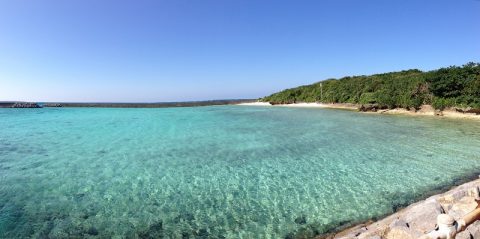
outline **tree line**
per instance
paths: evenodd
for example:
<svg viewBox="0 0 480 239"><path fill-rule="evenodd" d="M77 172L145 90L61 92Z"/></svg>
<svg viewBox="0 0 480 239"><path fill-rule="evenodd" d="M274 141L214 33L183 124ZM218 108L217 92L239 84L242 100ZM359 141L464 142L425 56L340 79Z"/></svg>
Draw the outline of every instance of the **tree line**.
<svg viewBox="0 0 480 239"><path fill-rule="evenodd" d="M396 108L419 109L421 105L426 104L432 105L436 109L442 110L447 107L472 108L480 108L480 63L469 63L462 66L453 66L425 72L416 69L365 76L350 76L339 79L329 79L312 84L284 90L259 100L276 104L285 104L303 102L342 103L367 104L374 104L384 108Z"/></svg>

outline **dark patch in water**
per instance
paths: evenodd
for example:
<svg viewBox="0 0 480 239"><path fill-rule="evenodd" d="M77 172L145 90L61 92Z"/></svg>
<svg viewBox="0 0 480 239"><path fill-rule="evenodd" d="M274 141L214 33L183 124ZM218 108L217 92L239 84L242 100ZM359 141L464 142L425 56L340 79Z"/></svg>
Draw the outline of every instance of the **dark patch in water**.
<svg viewBox="0 0 480 239"><path fill-rule="evenodd" d="M207 229L203 228L201 229L196 233L195 234L195 238L202 239L209 238L209 234Z"/></svg>
<svg viewBox="0 0 480 239"><path fill-rule="evenodd" d="M21 167L20 170L25 171L23 170L33 169L37 168L43 165L43 162L35 162L33 163L32 163L26 166Z"/></svg>
<svg viewBox="0 0 480 239"><path fill-rule="evenodd" d="M98 154L102 155L107 153L107 151L105 150L101 150L97 152Z"/></svg>
<svg viewBox="0 0 480 239"><path fill-rule="evenodd" d="M18 147L14 146L3 146L5 147L1 147L0 150L8 152L13 152L18 151Z"/></svg>
<svg viewBox="0 0 480 239"><path fill-rule="evenodd" d="M298 224L302 225L307 223L307 220L305 215L302 215L298 217L293 221L297 224Z"/></svg>
<svg viewBox="0 0 480 239"><path fill-rule="evenodd" d="M320 230L316 228L319 226L313 225L309 225L307 226L303 226L294 232L291 232L286 235L285 238L292 238L296 239L313 238L321 234ZM326 229L324 233L328 232L327 231Z"/></svg>
<svg viewBox="0 0 480 239"><path fill-rule="evenodd" d="M0 210L0 214L6 223L2 223L3 225L2 224L3 229L6 229L6 231L12 230L17 226L17 222L21 221L21 219L24 213L23 207L20 206L13 203L7 203L1 206L3 207Z"/></svg>
<svg viewBox="0 0 480 239"><path fill-rule="evenodd" d="M84 209L81 215L82 218L86 219L90 217L96 216L97 215L97 211L95 207L93 206L95 205L90 205L85 209Z"/></svg>
<svg viewBox="0 0 480 239"><path fill-rule="evenodd" d="M190 213L186 212L188 213L183 213L179 215L173 220L175 223L179 223L183 221L188 222L194 221L195 219L194 215Z"/></svg>
<svg viewBox="0 0 480 239"><path fill-rule="evenodd" d="M99 234L98 230L94 227L93 226L89 228L87 232L87 234L92 235L97 235Z"/></svg>
<svg viewBox="0 0 480 239"><path fill-rule="evenodd" d="M54 228L54 222L52 221L47 221L45 225L41 228L39 235L39 238L49 238L50 231L51 232Z"/></svg>
<svg viewBox="0 0 480 239"><path fill-rule="evenodd" d="M406 207L407 205L408 207L408 203L394 203L392 206L392 211L395 212L399 211L401 209Z"/></svg>
<svg viewBox="0 0 480 239"><path fill-rule="evenodd" d="M152 224L147 231L139 233L139 237L143 239L150 239L163 238L163 221L159 221L159 222Z"/></svg>
<svg viewBox="0 0 480 239"><path fill-rule="evenodd" d="M295 234L292 232L288 233L284 238L285 239L295 239Z"/></svg>
<svg viewBox="0 0 480 239"><path fill-rule="evenodd" d="M81 200L85 197L85 193L78 193L73 196L76 201L80 201Z"/></svg>

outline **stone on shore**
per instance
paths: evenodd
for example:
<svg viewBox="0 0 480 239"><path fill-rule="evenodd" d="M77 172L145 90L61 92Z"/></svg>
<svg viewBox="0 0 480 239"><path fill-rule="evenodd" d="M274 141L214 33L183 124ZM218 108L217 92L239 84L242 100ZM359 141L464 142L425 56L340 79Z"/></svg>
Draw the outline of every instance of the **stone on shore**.
<svg viewBox="0 0 480 239"><path fill-rule="evenodd" d="M437 216L443 212L441 205L435 200L429 200L430 202L421 203L413 206L408 211L408 213L403 214L403 220L407 222L409 227L413 228L422 233L427 233L435 228Z"/></svg>

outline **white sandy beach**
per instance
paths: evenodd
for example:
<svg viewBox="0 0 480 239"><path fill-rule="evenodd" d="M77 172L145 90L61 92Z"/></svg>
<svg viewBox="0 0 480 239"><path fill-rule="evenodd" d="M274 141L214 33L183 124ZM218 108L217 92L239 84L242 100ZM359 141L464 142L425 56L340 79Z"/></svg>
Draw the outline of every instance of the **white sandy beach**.
<svg viewBox="0 0 480 239"><path fill-rule="evenodd" d="M458 112L454 109L447 109L443 111L436 111L429 105L423 105L420 110L415 111L402 108L390 109L379 110L375 112L363 112L361 113L382 114L396 114L401 115L422 116L426 116L442 118L467 119L480 120L480 115ZM286 107L309 108L324 108L341 109L358 110L360 106L355 104L341 103L305 103L283 104L273 105L268 102L252 102L248 103L241 103L236 105L251 106L263 106Z"/></svg>
<svg viewBox="0 0 480 239"><path fill-rule="evenodd" d="M237 105L252 106L265 106L286 107L307 108L327 108L344 109L348 109L357 110L359 106L352 104L342 104L336 103L338 104L318 103L303 103L285 104L281 104L273 105L268 102L252 102L248 103L241 103Z"/></svg>

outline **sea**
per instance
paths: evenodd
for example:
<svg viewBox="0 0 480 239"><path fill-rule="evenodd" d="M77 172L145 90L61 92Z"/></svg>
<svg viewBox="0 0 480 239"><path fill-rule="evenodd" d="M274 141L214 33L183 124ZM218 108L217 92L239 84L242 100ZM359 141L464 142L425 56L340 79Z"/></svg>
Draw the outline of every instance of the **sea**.
<svg viewBox="0 0 480 239"><path fill-rule="evenodd" d="M470 120L360 113L346 110L226 105L222 106L163 108L73 108L0 109L0 238L311 238L357 223L381 218L413 202L478 176L480 169L480 121Z"/></svg>

